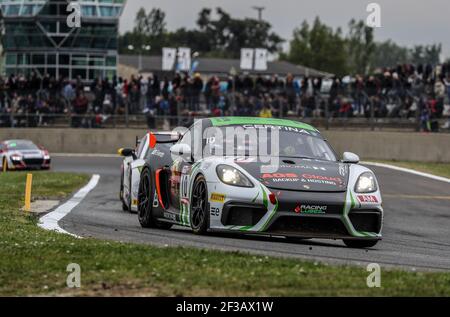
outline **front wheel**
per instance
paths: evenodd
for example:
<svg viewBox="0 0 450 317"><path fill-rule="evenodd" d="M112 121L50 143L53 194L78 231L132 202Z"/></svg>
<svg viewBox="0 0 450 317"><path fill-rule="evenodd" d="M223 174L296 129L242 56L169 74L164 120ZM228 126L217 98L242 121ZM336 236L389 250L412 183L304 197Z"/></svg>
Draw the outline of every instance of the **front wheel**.
<svg viewBox="0 0 450 317"><path fill-rule="evenodd" d="M367 248L374 247L378 242L378 240L360 240L344 239L343 241L346 246L352 248Z"/></svg>
<svg viewBox="0 0 450 317"><path fill-rule="evenodd" d="M209 228L208 197L207 184L204 176L200 175L196 180L193 187L191 202L191 210L190 217L191 227L194 233L199 234L205 234Z"/></svg>

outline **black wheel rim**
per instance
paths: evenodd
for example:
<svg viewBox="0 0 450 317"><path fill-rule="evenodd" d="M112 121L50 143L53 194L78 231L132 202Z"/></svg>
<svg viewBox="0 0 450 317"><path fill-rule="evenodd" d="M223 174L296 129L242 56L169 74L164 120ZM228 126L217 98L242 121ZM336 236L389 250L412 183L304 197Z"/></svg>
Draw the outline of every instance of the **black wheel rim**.
<svg viewBox="0 0 450 317"><path fill-rule="evenodd" d="M204 181L199 181L195 186L193 191L192 202L192 214L191 221L193 228L197 228L201 227L204 222L207 202L207 198L206 185Z"/></svg>
<svg viewBox="0 0 450 317"><path fill-rule="evenodd" d="M139 187L138 200L138 208L139 216L142 218L146 216L148 211L149 206L149 192L150 184L148 175L146 174L143 178L141 182Z"/></svg>

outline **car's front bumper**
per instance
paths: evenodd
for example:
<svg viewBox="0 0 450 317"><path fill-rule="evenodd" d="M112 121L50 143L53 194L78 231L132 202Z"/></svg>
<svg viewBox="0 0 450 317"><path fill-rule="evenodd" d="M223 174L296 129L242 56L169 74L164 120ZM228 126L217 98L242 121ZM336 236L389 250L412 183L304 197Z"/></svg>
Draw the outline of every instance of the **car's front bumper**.
<svg viewBox="0 0 450 317"><path fill-rule="evenodd" d="M49 169L51 164L51 159L42 159L38 158L40 159L23 159L19 161L17 160L11 160L12 164L10 165L10 169L21 170L42 169Z"/></svg>
<svg viewBox="0 0 450 317"><path fill-rule="evenodd" d="M354 201L353 194L348 192L303 192L263 188L265 195L261 194L261 199L248 199L252 196L245 193L248 189L234 194L228 192L227 199L221 207L220 225L211 229L222 229L247 233L312 238L341 239L359 239L380 240L382 227L383 215L381 204L361 205ZM277 199L276 204L272 204L266 199L270 193L275 194Z"/></svg>

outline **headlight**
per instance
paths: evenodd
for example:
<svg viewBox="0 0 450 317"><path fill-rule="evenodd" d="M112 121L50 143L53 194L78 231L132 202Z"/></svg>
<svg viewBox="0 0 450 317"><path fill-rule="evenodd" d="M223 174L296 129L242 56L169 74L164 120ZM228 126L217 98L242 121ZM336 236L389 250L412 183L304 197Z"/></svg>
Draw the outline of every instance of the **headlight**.
<svg viewBox="0 0 450 317"><path fill-rule="evenodd" d="M46 154L48 155L44 155L44 160L50 160L50 155Z"/></svg>
<svg viewBox="0 0 450 317"><path fill-rule="evenodd" d="M12 155L11 158L11 160L16 161L21 161L22 157L19 155Z"/></svg>
<svg viewBox="0 0 450 317"><path fill-rule="evenodd" d="M377 189L377 185L375 180L375 176L370 172L365 172L360 175L356 183L355 188L355 192L358 193L368 193L375 192Z"/></svg>
<svg viewBox="0 0 450 317"><path fill-rule="evenodd" d="M238 170L236 168L226 165L219 165L216 169L217 174L220 180L224 183L228 185L242 187L250 187L248 188L254 187L254 186L249 179Z"/></svg>

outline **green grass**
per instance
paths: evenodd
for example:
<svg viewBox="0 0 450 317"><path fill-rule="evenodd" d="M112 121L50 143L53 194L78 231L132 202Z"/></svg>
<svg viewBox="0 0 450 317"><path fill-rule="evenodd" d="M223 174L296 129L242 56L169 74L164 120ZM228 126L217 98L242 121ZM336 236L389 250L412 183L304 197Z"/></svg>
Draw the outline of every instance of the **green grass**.
<svg viewBox="0 0 450 317"><path fill-rule="evenodd" d="M37 219L21 212L25 178L23 173L0 173L0 295L107 295L212 296L313 296L318 295L335 296L414 296L418 295L433 296L450 294L450 273L426 273L382 270L382 288L367 288L366 283L367 273L364 266L334 266L305 261L258 256L241 253L229 253L186 248L163 248L88 239L80 239L42 230L36 226ZM64 198L87 181L88 177L83 175L52 173L34 173L33 197L50 198ZM81 289L66 288L66 268L69 263L78 263L81 267Z"/></svg>
<svg viewBox="0 0 450 317"><path fill-rule="evenodd" d="M450 178L450 163L435 163L417 162L395 161L385 161L375 160L375 162L383 163L401 167L406 168L412 169L418 171L433 174L439 176Z"/></svg>

